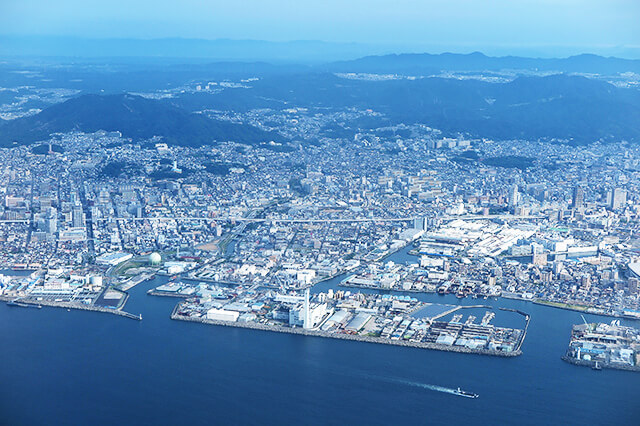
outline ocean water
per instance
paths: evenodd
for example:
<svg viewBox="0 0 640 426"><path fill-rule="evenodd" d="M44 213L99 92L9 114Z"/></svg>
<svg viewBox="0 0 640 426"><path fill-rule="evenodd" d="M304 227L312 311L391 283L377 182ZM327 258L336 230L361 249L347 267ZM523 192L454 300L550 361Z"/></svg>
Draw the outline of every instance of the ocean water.
<svg viewBox="0 0 640 426"><path fill-rule="evenodd" d="M146 290L166 280L160 277L132 289L126 311L144 315L141 322L107 314L51 308L33 309L0 306L0 425L137 425L180 424L190 425L235 424L277 425L288 424L485 424L599 424L640 425L640 374L613 370L597 371L564 363L560 358L566 348L572 324L582 321L578 313L509 300L481 300L483 304L516 308L529 312L532 318L522 357L498 358L214 326L170 320L169 315L177 299L148 296ZM454 296L413 295L429 302L454 304L478 304L478 300L458 300ZM476 400L455 396L446 390L458 387L481 395ZM314 292L337 286L338 278L317 287ZM589 315L587 320L612 320Z"/></svg>

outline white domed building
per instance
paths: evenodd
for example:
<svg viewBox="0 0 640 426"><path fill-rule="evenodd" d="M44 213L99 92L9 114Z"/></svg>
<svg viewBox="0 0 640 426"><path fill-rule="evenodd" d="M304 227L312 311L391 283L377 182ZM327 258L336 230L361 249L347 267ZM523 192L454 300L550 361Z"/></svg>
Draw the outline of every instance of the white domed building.
<svg viewBox="0 0 640 426"><path fill-rule="evenodd" d="M162 259L160 254L156 252L149 254L149 263L152 265L158 265L161 263Z"/></svg>

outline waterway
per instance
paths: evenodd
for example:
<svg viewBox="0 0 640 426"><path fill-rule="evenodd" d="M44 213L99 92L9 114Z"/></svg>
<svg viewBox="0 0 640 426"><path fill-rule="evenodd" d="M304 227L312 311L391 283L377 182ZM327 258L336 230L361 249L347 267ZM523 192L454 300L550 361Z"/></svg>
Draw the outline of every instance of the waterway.
<svg viewBox="0 0 640 426"><path fill-rule="evenodd" d="M568 343L571 325L581 321L579 313L512 300L481 300L483 304L521 309L531 314L530 328L520 357L501 358L212 326L168 319L176 299L148 296L145 291L167 280L162 276L131 289L126 311L143 314L143 322L107 314L51 308L25 309L0 305L0 424L5 425L223 424L504 424L639 424L640 374L613 370L596 371L567 364L560 359ZM449 304L478 304L478 300L458 299L453 296L411 294L421 300ZM478 399L461 398L446 391L458 387L480 395ZM318 292L330 287L337 289L340 276L313 289ZM397 261L410 259L402 252L391 258ZM588 314L587 320L612 321Z"/></svg>

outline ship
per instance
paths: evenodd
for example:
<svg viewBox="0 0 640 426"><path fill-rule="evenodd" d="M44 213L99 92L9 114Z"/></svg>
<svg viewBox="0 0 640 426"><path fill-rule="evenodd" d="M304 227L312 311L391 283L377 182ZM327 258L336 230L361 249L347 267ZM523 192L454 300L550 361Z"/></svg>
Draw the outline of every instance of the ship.
<svg viewBox="0 0 640 426"><path fill-rule="evenodd" d="M454 394L458 396L469 398L477 398L480 396L479 395L474 393L465 391L460 389L460 387L457 388L457 389L453 391L453 395Z"/></svg>

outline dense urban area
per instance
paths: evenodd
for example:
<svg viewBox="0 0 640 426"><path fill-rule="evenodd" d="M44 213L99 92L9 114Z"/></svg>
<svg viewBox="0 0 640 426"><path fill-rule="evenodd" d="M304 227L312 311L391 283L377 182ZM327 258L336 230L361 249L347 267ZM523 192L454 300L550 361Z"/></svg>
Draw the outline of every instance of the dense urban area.
<svg viewBox="0 0 640 426"><path fill-rule="evenodd" d="M342 134L343 122L380 115L374 110L285 107L254 109L245 112L204 110L200 113L223 121L247 123L267 132L278 131L288 142L243 143L242 139L195 147L174 144L160 137L132 141L117 131L64 132L32 145L0 149L0 193L2 197L0 232L0 262L4 268L34 271L20 278L7 273L0 280L0 296L11 303L26 306L48 305L98 310L136 317L123 311L129 288L159 273L200 282L200 290L174 280L158 293L180 292L189 299L176 307L173 317L302 329L391 340L518 353L526 331L491 327L489 311L481 324L454 318L446 323L414 316L422 305L404 293L452 293L461 298L512 298L595 314L640 319L640 256L638 252L640 149L626 142L579 145L553 140L492 140L448 135L422 124L397 125ZM302 296L306 290L321 281L341 275L346 294ZM222 87L243 87L251 79L240 82L199 83L180 90L215 91ZM416 260L407 264L390 262L386 256L405 248ZM359 288L399 292L391 298L364 296ZM223 303L206 292L223 292ZM146 94L147 98L169 96L165 93ZM220 285L235 289L232 295Z"/></svg>

